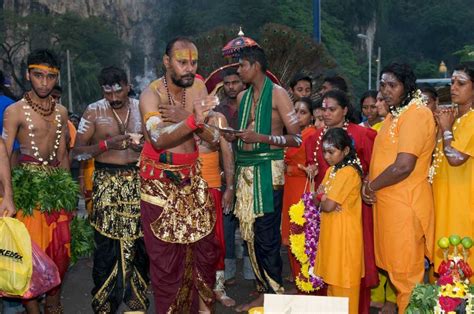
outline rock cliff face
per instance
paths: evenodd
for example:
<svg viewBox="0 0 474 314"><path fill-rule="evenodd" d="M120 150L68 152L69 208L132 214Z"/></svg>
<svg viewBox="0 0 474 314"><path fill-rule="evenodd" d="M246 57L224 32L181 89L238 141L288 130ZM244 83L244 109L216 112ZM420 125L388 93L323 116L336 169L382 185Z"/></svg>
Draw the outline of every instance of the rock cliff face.
<svg viewBox="0 0 474 314"><path fill-rule="evenodd" d="M153 27L161 17L157 8L162 0L4 0L0 0L1 7L5 10L11 10L21 15L25 16L33 12L39 12L52 15L72 12L77 14L82 17L87 17L96 16L105 18L117 27L118 34L124 41L127 44L134 49L140 49L145 56L151 56L154 42Z"/></svg>

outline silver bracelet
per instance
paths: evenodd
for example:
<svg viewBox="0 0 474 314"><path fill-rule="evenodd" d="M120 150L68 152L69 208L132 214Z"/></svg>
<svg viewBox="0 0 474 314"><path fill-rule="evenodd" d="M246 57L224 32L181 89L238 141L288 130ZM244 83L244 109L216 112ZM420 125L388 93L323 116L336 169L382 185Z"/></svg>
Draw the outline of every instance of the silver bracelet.
<svg viewBox="0 0 474 314"><path fill-rule="evenodd" d="M444 131L443 134L443 139L446 140L453 139L454 137L453 138L453 133L451 131L447 130L448 131Z"/></svg>

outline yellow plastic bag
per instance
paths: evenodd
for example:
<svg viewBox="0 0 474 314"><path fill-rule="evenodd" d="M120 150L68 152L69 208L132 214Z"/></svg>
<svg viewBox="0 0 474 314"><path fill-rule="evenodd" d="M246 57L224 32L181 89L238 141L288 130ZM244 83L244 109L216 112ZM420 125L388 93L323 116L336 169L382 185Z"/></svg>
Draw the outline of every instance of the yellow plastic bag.
<svg viewBox="0 0 474 314"><path fill-rule="evenodd" d="M32 274L32 249L30 236L24 224L16 219L8 217L2 217L0 220L0 294L18 295L21 296L28 290L30 281Z"/></svg>

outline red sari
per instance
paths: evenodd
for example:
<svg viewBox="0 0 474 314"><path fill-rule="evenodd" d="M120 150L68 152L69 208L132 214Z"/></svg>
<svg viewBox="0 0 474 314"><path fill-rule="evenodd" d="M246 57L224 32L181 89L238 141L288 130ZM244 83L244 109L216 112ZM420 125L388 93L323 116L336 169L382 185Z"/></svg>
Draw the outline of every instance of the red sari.
<svg viewBox="0 0 474 314"><path fill-rule="evenodd" d="M365 277L361 279L361 284L359 306L359 313L369 313L370 299L370 289L378 285L378 275L375 263L373 232L373 216L372 207L362 202L362 215L364 247L364 255ZM373 145L377 132L372 129L363 127L357 124L349 123L347 130L349 136L353 139L356 151L362 166L364 174L368 174ZM314 154L318 140L320 142L317 151L316 157L318 164L318 173L315 179L315 189L320 185L329 166L323 157L322 141L321 140L324 129L318 129L315 134L309 138L305 144L306 152L306 158L307 164L314 164Z"/></svg>
<svg viewBox="0 0 474 314"><path fill-rule="evenodd" d="M291 147L286 150L285 155L285 164L286 166L284 191L282 213L282 224L281 228L282 240L282 244L289 247L289 229L290 223L289 212L289 208L300 200L305 188L306 178L306 173L298 168L298 164L305 165L306 161L305 142L318 131L314 126L306 127L302 132L302 138L303 142L300 147ZM288 248L288 253L291 270L294 278L300 273L300 264Z"/></svg>

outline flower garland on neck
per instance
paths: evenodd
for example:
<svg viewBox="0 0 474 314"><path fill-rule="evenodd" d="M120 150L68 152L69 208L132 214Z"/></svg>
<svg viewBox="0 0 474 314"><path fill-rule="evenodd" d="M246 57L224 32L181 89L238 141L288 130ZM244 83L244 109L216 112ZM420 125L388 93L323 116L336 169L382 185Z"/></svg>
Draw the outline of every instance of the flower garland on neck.
<svg viewBox="0 0 474 314"><path fill-rule="evenodd" d="M313 158L315 166L317 167L319 166L317 158L318 152L322 143L322 139L325 134L329 128L328 126L324 126L323 130L320 134L316 141L316 145L315 150L313 154L314 158ZM349 123L346 119L343 124L342 128L347 132L348 127L349 125Z"/></svg>
<svg viewBox="0 0 474 314"><path fill-rule="evenodd" d="M411 99L407 105L402 107L401 106L397 107L391 107L390 109L391 119L389 132L392 139L392 143L395 143L395 130L397 126L400 116L410 108L413 106L422 107L426 107L426 100L423 99L422 94L420 90L416 90L411 96Z"/></svg>
<svg viewBox="0 0 474 314"><path fill-rule="evenodd" d="M29 102L25 100L28 105L24 105L23 107L28 129L28 134L31 140L31 149L32 147L34 157L39 160L42 165L47 165L51 162L56 158L57 150L59 148L60 140L62 133L61 116L59 110L56 106L55 108L55 114L56 132L56 136L54 144L53 149L48 158L44 158L40 155L38 146L36 146L34 130L34 126L33 122L31 118L31 114L30 109L32 108L29 104Z"/></svg>
<svg viewBox="0 0 474 314"><path fill-rule="evenodd" d="M312 192L305 192L300 202L290 207L290 247L291 251L295 256L297 260L301 263L301 271L295 279L295 282L299 290L309 293L319 290L324 286L324 282L322 278L314 274L314 265L318 249L321 219L320 215L321 213L320 208L314 205Z"/></svg>
<svg viewBox="0 0 474 314"><path fill-rule="evenodd" d="M336 176L337 171L347 166L353 166L362 178L363 172L362 174L363 170L360 160L356 154L355 158L352 158L346 161L344 161L332 167L329 174L328 179L324 184L324 189L326 194L330 191L332 187L331 184L334 180Z"/></svg>
<svg viewBox="0 0 474 314"><path fill-rule="evenodd" d="M433 184L434 176L435 178L437 172L437 168L439 168L442 163L444 154L442 148L440 149L442 143L443 137L441 136L437 141L436 147L432 156L432 164L429 169L428 177L428 181ZM452 131L454 134L454 132L457 128L461 122L469 113L474 112L474 109L470 108L470 110L460 117L458 117L453 125Z"/></svg>

